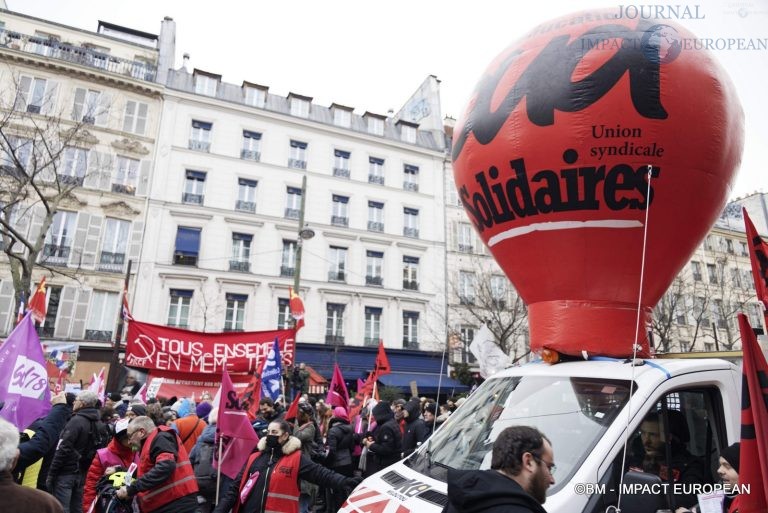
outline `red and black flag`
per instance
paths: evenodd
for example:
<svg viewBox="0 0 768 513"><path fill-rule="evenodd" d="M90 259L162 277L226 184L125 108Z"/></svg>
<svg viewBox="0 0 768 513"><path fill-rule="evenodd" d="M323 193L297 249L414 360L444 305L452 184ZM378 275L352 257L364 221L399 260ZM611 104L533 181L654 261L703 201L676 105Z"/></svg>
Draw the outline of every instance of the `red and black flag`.
<svg viewBox="0 0 768 513"><path fill-rule="evenodd" d="M743 350L743 370L739 482L740 488L749 485L749 493L739 494L739 513L765 513L768 509L768 364L745 314L738 314Z"/></svg>
<svg viewBox="0 0 768 513"><path fill-rule="evenodd" d="M380 340L374 369L375 381L382 375L386 375L391 373L391 367L386 354L382 340Z"/></svg>

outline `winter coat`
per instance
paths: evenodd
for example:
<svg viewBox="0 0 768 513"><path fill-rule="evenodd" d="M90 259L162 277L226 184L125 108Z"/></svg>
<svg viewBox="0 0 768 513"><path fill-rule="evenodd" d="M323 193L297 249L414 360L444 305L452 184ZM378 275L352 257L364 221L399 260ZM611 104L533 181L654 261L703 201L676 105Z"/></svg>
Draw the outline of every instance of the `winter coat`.
<svg viewBox="0 0 768 513"><path fill-rule="evenodd" d="M401 456L402 448L402 441L400 429L398 424L391 412L384 414L375 416L377 425L373 433L374 443L368 446L368 459L365 476L368 476L399 461Z"/></svg>
<svg viewBox="0 0 768 513"><path fill-rule="evenodd" d="M110 465L102 461L97 452L92 461L86 477L83 496L83 511L88 512L96 496L96 487L98 482L105 473L106 470ZM109 443L106 449L115 455L120 461L120 465L127 470L131 463L138 463L139 458L137 453L133 452L131 448L123 445L114 437Z"/></svg>
<svg viewBox="0 0 768 513"><path fill-rule="evenodd" d="M63 507L53 496L40 490L20 485L14 482L12 477L9 471L2 471L0 474L0 497L2 497L3 511L7 511L15 513L63 513Z"/></svg>
<svg viewBox="0 0 768 513"><path fill-rule="evenodd" d="M332 468L342 467L352 464L352 450L355 445L353 429L349 422L338 418L332 418L329 424L327 443L329 450L328 460L325 464Z"/></svg>
<svg viewBox="0 0 768 513"><path fill-rule="evenodd" d="M197 466L199 462L199 453L201 444L204 443L215 444L216 424L207 425L203 430L189 454L189 458L193 466Z"/></svg>
<svg viewBox="0 0 768 513"><path fill-rule="evenodd" d="M405 409L408 413L405 419L405 424L402 441L403 456L407 457L427 439L429 435L429 431L424 420L419 417L420 413L419 401L410 401L406 404Z"/></svg>
<svg viewBox="0 0 768 513"><path fill-rule="evenodd" d="M92 430L99 426L93 426L93 422L100 423L100 413L96 408L88 407L77 411L67 423L63 431L48 473L48 479L55 481L58 476L72 474L85 473L89 467L91 462L93 445Z"/></svg>
<svg viewBox="0 0 768 513"><path fill-rule="evenodd" d="M174 422L174 428L177 432L182 443L182 444L188 453L192 450L197 440L207 425L206 422L193 413L182 418L178 419Z"/></svg>
<svg viewBox="0 0 768 513"><path fill-rule="evenodd" d="M21 473L29 466L39 460L49 455L52 457L63 429L72 414L71 408L65 404L56 404L51 409L47 416L34 422L29 429L35 432L31 439L19 445L20 454L14 472ZM37 484L44 483L46 472L41 468Z"/></svg>
<svg viewBox="0 0 768 513"><path fill-rule="evenodd" d="M448 503L442 513L546 513L543 507L515 481L494 470L464 470L448 469L447 481Z"/></svg>

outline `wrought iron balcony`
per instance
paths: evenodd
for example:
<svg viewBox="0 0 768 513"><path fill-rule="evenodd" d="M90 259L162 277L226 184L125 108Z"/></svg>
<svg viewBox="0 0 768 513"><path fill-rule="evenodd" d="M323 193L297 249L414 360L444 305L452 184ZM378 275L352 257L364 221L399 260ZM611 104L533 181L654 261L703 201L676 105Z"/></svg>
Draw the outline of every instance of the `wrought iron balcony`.
<svg viewBox="0 0 768 513"><path fill-rule="evenodd" d="M331 219L331 224L337 226L342 226L347 227L349 222L349 221L348 217L336 216L332 216Z"/></svg>
<svg viewBox="0 0 768 513"><path fill-rule="evenodd" d="M333 167L333 176L346 178L350 178L350 171L349 169Z"/></svg>
<svg viewBox="0 0 768 513"><path fill-rule="evenodd" d="M248 212L255 213L256 209L256 203L254 202L245 201L241 200L237 200L236 205L236 210L244 212Z"/></svg>
<svg viewBox="0 0 768 513"><path fill-rule="evenodd" d="M76 176L59 174L58 176L58 180L60 184L65 185L78 186L82 186L84 182L84 176Z"/></svg>
<svg viewBox="0 0 768 513"><path fill-rule="evenodd" d="M365 337L364 340L364 345L367 346L374 346L372 347L378 346L378 345L380 338L378 337Z"/></svg>
<svg viewBox="0 0 768 513"><path fill-rule="evenodd" d="M342 335L334 335L326 334L325 337L325 342L326 344L335 345L344 345L344 336Z"/></svg>
<svg viewBox="0 0 768 513"><path fill-rule="evenodd" d="M246 272L250 272L250 262L242 260L230 260L229 265L229 270L231 271Z"/></svg>
<svg viewBox="0 0 768 513"><path fill-rule="evenodd" d="M26 107L26 111L30 113L39 114L41 111L41 107L40 105L28 104Z"/></svg>
<svg viewBox="0 0 768 513"><path fill-rule="evenodd" d="M331 281L344 282L345 280L345 275L344 271L337 271L333 270L328 272L328 280Z"/></svg>
<svg viewBox="0 0 768 513"><path fill-rule="evenodd" d="M112 331L96 330L92 330L86 329L85 336L85 340L103 341L107 342L112 341Z"/></svg>
<svg viewBox="0 0 768 513"><path fill-rule="evenodd" d="M68 262L70 254L70 246L49 244L45 244L43 248L43 260L46 264L56 266L66 266Z"/></svg>
<svg viewBox="0 0 768 513"><path fill-rule="evenodd" d="M299 209L291 208L286 208L284 217L288 219L299 219L300 210Z"/></svg>
<svg viewBox="0 0 768 513"><path fill-rule="evenodd" d="M459 296L460 304L463 305L474 305L475 301L475 300L474 296L461 295Z"/></svg>
<svg viewBox="0 0 768 513"><path fill-rule="evenodd" d="M200 194L187 193L183 193L182 202L188 204L193 204L202 205L204 201L204 195Z"/></svg>
<svg viewBox="0 0 768 513"><path fill-rule="evenodd" d="M384 230L384 222L368 221L368 225L367 226L369 231L379 232L383 232Z"/></svg>
<svg viewBox="0 0 768 513"><path fill-rule="evenodd" d="M403 289L410 290L418 290L418 282L416 281L408 280L404 280L403 283Z"/></svg>
<svg viewBox="0 0 768 513"><path fill-rule="evenodd" d="M409 191L418 192L419 188L418 183L406 181L404 181L403 184L403 189Z"/></svg>
<svg viewBox="0 0 768 513"><path fill-rule="evenodd" d="M404 227L403 230L403 235L407 237L415 238L419 238L419 230L418 228L414 228Z"/></svg>
<svg viewBox="0 0 768 513"><path fill-rule="evenodd" d="M306 169L306 161L297 159L289 158L288 161L288 167L300 169Z"/></svg>
<svg viewBox="0 0 768 513"><path fill-rule="evenodd" d="M381 286L383 285L383 277L379 276L371 276L367 275L365 278L366 282L366 285Z"/></svg>
<svg viewBox="0 0 768 513"><path fill-rule="evenodd" d="M502 299L492 299L491 303L492 303L493 307L497 309L505 309L506 307L506 300Z"/></svg>
<svg viewBox="0 0 768 513"><path fill-rule="evenodd" d="M280 271L280 275L284 277L291 277L295 276L295 268L296 267L292 266L281 265Z"/></svg>
<svg viewBox="0 0 768 513"><path fill-rule="evenodd" d="M82 123L88 125L95 125L95 116L91 115L83 115L81 119L82 119Z"/></svg>
<svg viewBox="0 0 768 513"><path fill-rule="evenodd" d="M123 272L123 268L125 260L125 253L115 253L102 251L100 255L98 266L97 265L99 271L119 273Z"/></svg>
<svg viewBox="0 0 768 513"><path fill-rule="evenodd" d="M384 177L379 175L373 175L369 174L368 178L368 182L371 183L382 185L384 185L385 181L384 182Z"/></svg>
<svg viewBox="0 0 768 513"><path fill-rule="evenodd" d="M260 161L260 155L261 155L259 151L245 149L241 149L241 159L257 161Z"/></svg>
<svg viewBox="0 0 768 513"><path fill-rule="evenodd" d="M129 60L113 56L87 48L60 42L52 39L24 34L14 31L0 30L0 46L89 67L95 68L145 81L155 81L156 67L146 62Z"/></svg>
<svg viewBox="0 0 768 513"><path fill-rule="evenodd" d="M419 348L419 344L417 339L411 339L403 337L403 348L405 349L409 349L418 350Z"/></svg>
<svg viewBox="0 0 768 513"><path fill-rule="evenodd" d="M192 266L196 266L197 264L198 256L184 255L176 253L178 254L174 254L174 258L173 262L175 265Z"/></svg>
<svg viewBox="0 0 768 513"><path fill-rule="evenodd" d="M210 142L194 139L189 139L189 149L197 151L210 152Z"/></svg>
<svg viewBox="0 0 768 513"><path fill-rule="evenodd" d="M458 243L458 251L464 253L472 253L473 251L473 246L471 245Z"/></svg>
<svg viewBox="0 0 768 513"><path fill-rule="evenodd" d="M135 195L135 186L131 185L113 183L111 188L112 192L123 194L131 195Z"/></svg>

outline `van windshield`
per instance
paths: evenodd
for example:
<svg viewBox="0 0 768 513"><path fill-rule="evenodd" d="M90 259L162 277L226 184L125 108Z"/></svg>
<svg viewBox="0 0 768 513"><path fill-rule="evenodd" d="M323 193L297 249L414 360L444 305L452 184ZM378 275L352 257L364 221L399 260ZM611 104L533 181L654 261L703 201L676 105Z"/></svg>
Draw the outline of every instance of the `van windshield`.
<svg viewBox="0 0 768 513"><path fill-rule="evenodd" d="M538 428L552 442L557 468L555 476L556 483L549 491L554 493L567 482L626 404L629 394L629 381L610 380L595 378L570 378L564 377L519 376L488 380L429 438L427 449L419 452L412 462L421 468L420 463L458 469L490 468L492 444L499 432L512 425L526 425Z"/></svg>

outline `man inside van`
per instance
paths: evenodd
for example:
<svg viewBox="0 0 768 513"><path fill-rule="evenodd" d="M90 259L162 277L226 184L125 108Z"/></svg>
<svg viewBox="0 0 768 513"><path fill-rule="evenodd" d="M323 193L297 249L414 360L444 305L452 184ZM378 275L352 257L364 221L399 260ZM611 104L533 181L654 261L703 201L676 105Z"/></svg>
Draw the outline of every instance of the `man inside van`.
<svg viewBox="0 0 768 513"><path fill-rule="evenodd" d="M555 469L553 449L549 440L535 428L524 426L511 426L500 432L493 446L490 470L465 470L449 469L447 478L448 502L442 513L460 513L464 512L483 513L546 513L542 505L545 501L547 488L555 483L553 475Z"/></svg>

